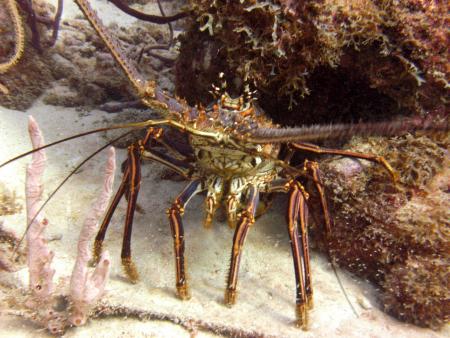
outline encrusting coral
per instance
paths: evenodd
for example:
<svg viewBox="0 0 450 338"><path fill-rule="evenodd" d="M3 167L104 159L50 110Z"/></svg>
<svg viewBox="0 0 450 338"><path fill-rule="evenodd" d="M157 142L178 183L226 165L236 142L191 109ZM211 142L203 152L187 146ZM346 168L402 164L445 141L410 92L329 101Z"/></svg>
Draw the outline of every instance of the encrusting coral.
<svg viewBox="0 0 450 338"><path fill-rule="evenodd" d="M450 159L448 155L450 144L450 138L448 134L441 136L407 135L389 140L379 138L361 139L353 139L348 147L353 150L376 153L385 157L400 175L400 182L396 186L386 178L382 170L367 163L346 159L329 159L321 163L324 181L330 201L334 223L331 240L328 244L337 263L359 276L367 278L379 286L381 290L381 303L386 311L398 318L419 325L437 329L449 321L448 302L448 278L450 215L450 200L448 196L450 177ZM314 211L316 218L320 222L318 211ZM320 238L319 231L315 237Z"/></svg>
<svg viewBox="0 0 450 338"><path fill-rule="evenodd" d="M120 101L129 101L135 99L134 92L120 68L116 65L112 57L98 36L85 19L76 18L63 21L61 28L60 37L54 49L53 58L55 62L52 74L57 81L56 86L45 94L43 99L47 104L67 106L80 106L99 105L111 100ZM113 24L108 27L112 35L118 39L125 54L137 63L140 54L143 49L150 46L160 44L167 40L166 28L157 26L147 23L139 23L126 28ZM140 71L148 78L156 79L166 89L171 89L171 74L163 70L164 62L152 57L148 57L144 54L138 66Z"/></svg>
<svg viewBox="0 0 450 338"><path fill-rule="evenodd" d="M362 99L368 101L371 95L383 100L382 104L392 109L394 103L413 112L440 111L444 109L449 86L448 47L449 32L446 28L448 5L444 0L431 2L410 0L405 1L335 0L303 1L270 0L264 1L215 1L191 0L190 5L194 11L194 22L182 39L177 69L177 92L192 103L207 102L210 83L214 83L218 69L241 81L246 78L260 91L263 108L275 118L291 123L328 122L335 116L349 120L375 113L369 109L361 112L357 102Z"/></svg>
<svg viewBox="0 0 450 338"><path fill-rule="evenodd" d="M394 315L400 319L408 321L421 326L426 325L437 329L450 320L450 312L448 308L448 287L449 261L448 257L444 258L437 255L421 256L416 256L410 255L404 263L394 265L382 285L385 291L381 298L385 311Z"/></svg>

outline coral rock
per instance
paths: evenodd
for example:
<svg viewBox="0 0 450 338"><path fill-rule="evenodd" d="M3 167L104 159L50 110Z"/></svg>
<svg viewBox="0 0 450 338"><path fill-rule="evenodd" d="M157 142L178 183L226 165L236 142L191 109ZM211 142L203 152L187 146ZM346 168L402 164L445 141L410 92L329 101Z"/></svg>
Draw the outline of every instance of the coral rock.
<svg viewBox="0 0 450 338"><path fill-rule="evenodd" d="M381 299L386 311L398 318L422 326L438 328L449 320L448 305L448 278L450 215L450 200L448 193L450 178L449 137L448 133L442 137L417 136L409 135L388 140L380 138L362 139L353 139L349 147L355 151L378 154L384 156L400 175L400 181L397 186L392 183L387 174L381 167L365 161L356 161L352 159L336 159L326 160L321 163L321 169L331 206L331 211L334 222L332 238L329 244L333 256L337 263L359 276L367 278L379 286L382 292ZM315 219L321 219L320 210L314 207L318 202L313 194L311 203ZM316 238L320 239L320 231L316 231ZM326 243L320 241L322 249Z"/></svg>

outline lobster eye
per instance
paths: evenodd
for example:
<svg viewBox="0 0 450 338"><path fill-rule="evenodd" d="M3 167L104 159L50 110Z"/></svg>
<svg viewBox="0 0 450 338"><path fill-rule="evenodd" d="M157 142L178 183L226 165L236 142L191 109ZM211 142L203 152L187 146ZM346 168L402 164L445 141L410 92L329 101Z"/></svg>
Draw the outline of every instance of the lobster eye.
<svg viewBox="0 0 450 338"><path fill-rule="evenodd" d="M198 150L197 154L197 158L200 160L204 159L206 154L204 150L203 149L199 149L201 150Z"/></svg>
<svg viewBox="0 0 450 338"><path fill-rule="evenodd" d="M250 162L250 164L254 167L255 167L261 163L262 161L260 157L253 157Z"/></svg>

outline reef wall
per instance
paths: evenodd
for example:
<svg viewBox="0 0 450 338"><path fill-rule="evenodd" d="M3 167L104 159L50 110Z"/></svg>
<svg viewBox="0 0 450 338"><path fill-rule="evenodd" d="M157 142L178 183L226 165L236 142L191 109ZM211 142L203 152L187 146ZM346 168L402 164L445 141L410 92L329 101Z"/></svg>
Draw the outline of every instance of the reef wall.
<svg viewBox="0 0 450 338"><path fill-rule="evenodd" d="M345 147L354 151L378 154L385 157L400 176L398 184L391 182L386 171L379 166L363 161L345 158L333 158L322 161L320 165L331 208L333 223L333 234L329 245L334 261L359 276L367 278L381 288L380 301L385 311L402 320L426 327L439 328L449 320L448 293L449 254L450 208L449 188L450 176L450 159L448 151L450 147L450 138L448 134L439 136L411 135L388 139L376 138L363 139L355 138ZM323 240L318 196L312 194L311 205L318 225L313 232L323 251L326 244Z"/></svg>
<svg viewBox="0 0 450 338"><path fill-rule="evenodd" d="M191 0L189 5L193 8L195 19L182 40L181 49L177 70L177 92L192 103L208 101L209 84L215 82L218 70L230 74L229 83L241 83L245 78L261 92L261 104L273 118L289 124L318 122L325 123L335 120L379 119L400 112L444 111L449 86L448 51L449 34L446 25L447 2L441 1L375 1L361 0L345 1L341 0L301 1L213 1Z"/></svg>

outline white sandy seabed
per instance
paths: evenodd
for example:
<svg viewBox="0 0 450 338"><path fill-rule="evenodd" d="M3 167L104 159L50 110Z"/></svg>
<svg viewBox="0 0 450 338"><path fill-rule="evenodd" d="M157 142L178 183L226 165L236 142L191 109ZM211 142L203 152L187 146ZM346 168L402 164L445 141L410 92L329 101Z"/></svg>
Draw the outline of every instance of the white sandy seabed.
<svg viewBox="0 0 450 338"><path fill-rule="evenodd" d="M134 286L126 281L120 263L120 252L125 211L125 202L120 203L104 242L111 255L112 269L105 299L108 303L208 322L216 325L278 337L448 337L448 330L437 332L401 323L381 312L375 300L376 292L369 284L355 279L340 271L345 289L359 314L357 319L345 298L325 257L313 251L311 264L314 290L314 308L310 313L309 331L302 331L294 327L295 282L290 248L285 222L286 198L278 197L273 206L251 229L245 246L239 277L239 296L237 304L229 309L222 304L233 233L226 224L217 222L211 231L203 228L203 196L193 198L184 215L187 265L192 296L188 302L176 299L174 283L175 274L172 239L165 210L186 183L161 180L162 166L147 162L143 166L143 178L139 204L145 208L145 214L136 213L132 243L133 257L140 273L140 282ZM102 171L106 157L105 151L86 164L57 194L45 209L50 222L46 235L50 238L60 238L49 243L55 253L54 266L56 270L55 280L65 280L70 275L76 253L76 240L85 215L101 187ZM79 132L108 125L112 116L100 111L81 112L71 108L49 106L38 101L26 113L0 108L0 163L30 148L27 132L27 115L32 114L40 125L48 142ZM160 321L148 322L122 318L91 320L86 326L67 331L66 337L125 337L134 336L181 337L190 334L178 325ZM106 142L104 136L96 134L48 149L48 165L44 181L47 196L70 170L85 157ZM3 313L0 308L0 337L39 337L47 334L29 322ZM26 164L30 159L24 159L2 168L0 174L1 180L17 193L18 202L24 204L23 192ZM0 281L23 287L27 285L27 270L23 269L13 274L2 273ZM20 234L25 225L25 214L3 217L4 227ZM118 150L117 164L121 163L126 155L124 150ZM5 307L6 291L0 288L1 306ZM119 186L121 173L118 169L114 186ZM213 334L200 332L199 337Z"/></svg>

